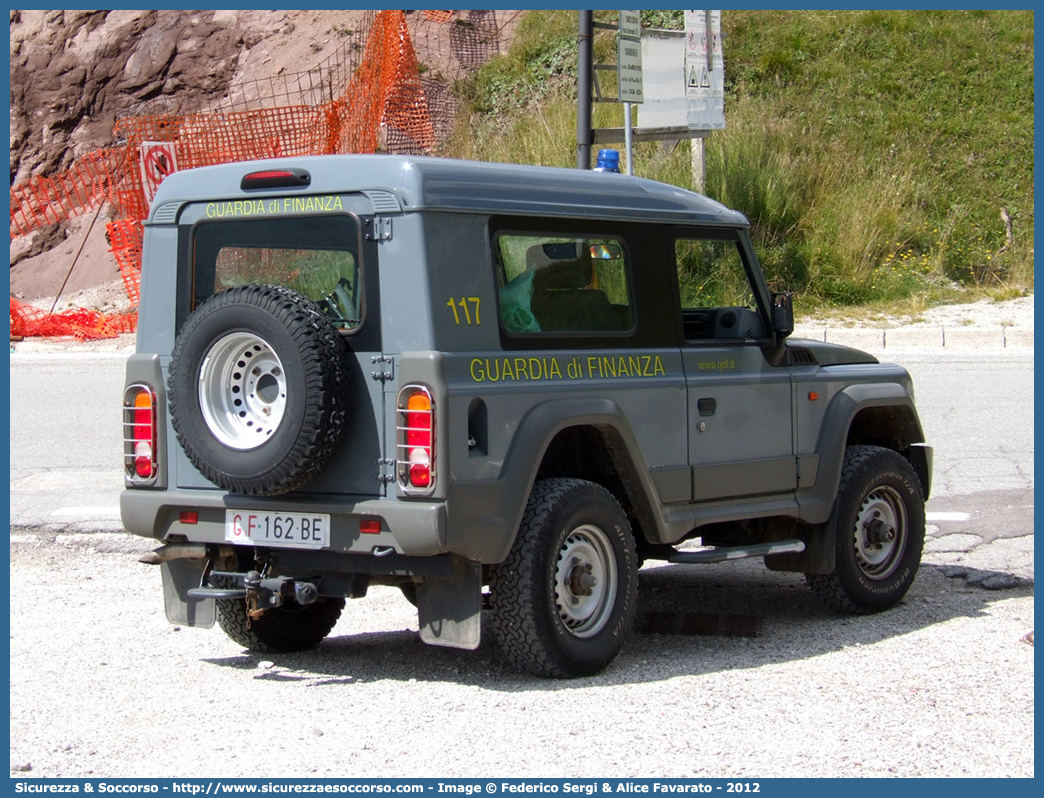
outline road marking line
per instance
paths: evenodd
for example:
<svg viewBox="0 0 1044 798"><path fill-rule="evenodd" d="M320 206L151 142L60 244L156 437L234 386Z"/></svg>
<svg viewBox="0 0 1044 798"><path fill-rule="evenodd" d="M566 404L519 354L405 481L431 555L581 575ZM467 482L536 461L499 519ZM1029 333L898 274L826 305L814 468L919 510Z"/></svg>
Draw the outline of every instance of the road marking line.
<svg viewBox="0 0 1044 798"><path fill-rule="evenodd" d="M926 514L926 521L932 522L943 521L954 521L958 522L967 520L971 517L969 513L959 512L930 512Z"/></svg>
<svg viewBox="0 0 1044 798"><path fill-rule="evenodd" d="M120 512L118 508L109 507L87 506L82 507L74 507L60 508L52 512L52 516L57 517L70 517L111 518L116 519L120 518Z"/></svg>

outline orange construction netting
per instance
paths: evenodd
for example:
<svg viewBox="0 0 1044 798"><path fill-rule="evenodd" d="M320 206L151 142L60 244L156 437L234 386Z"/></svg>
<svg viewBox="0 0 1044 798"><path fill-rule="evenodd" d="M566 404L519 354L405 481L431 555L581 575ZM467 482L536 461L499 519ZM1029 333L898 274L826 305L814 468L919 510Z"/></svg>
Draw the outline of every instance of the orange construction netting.
<svg viewBox="0 0 1044 798"><path fill-rule="evenodd" d="M74 309L57 313L50 313L21 303L12 296L10 302L10 328L11 336L73 336L80 340L92 340L112 338L124 333L132 333L136 331L137 313L119 314L103 314L97 311Z"/></svg>
<svg viewBox="0 0 1044 798"><path fill-rule="evenodd" d="M398 141L406 141L411 151L430 152L435 143L435 134L404 12L388 10L374 13L358 65L353 69L342 94L330 102L212 113L174 114L129 117L118 120L113 134L124 144L82 155L65 173L53 177L35 176L11 188L11 239L43 226L67 220L107 203L113 207L115 219L107 223L108 239L132 304L137 305L139 297L143 221L149 214L149 203L160 180L172 171L209 165L266 158L321 154L377 152L383 130L394 130ZM135 329L134 314L107 317L94 311L79 310L50 315L21 304L11 299L11 335L72 335L82 338L109 337ZM448 21L452 12L425 12L425 17L438 22Z"/></svg>

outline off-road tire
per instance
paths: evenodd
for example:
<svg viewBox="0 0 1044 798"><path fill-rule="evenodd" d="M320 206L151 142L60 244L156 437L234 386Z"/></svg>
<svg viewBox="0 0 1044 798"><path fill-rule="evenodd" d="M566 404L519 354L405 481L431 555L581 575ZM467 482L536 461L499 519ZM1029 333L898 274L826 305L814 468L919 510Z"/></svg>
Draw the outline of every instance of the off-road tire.
<svg viewBox="0 0 1044 798"><path fill-rule="evenodd" d="M418 585L411 581L402 583L398 586L404 597L412 606L417 607L418 605Z"/></svg>
<svg viewBox="0 0 1044 798"><path fill-rule="evenodd" d="M637 560L631 527L620 505L609 492L597 484L577 479L550 479L536 483L530 495L520 528L508 557L492 570L489 593L493 624L503 653L521 670L536 675L565 678L589 675L604 669L615 657L631 632L637 603ZM579 583L584 573L597 578L594 587ZM591 594L573 594L575 588Z"/></svg>
<svg viewBox="0 0 1044 798"><path fill-rule="evenodd" d="M826 533L833 536L835 548L835 568L830 574L806 574L806 579L814 594L832 608L849 614L863 614L881 611L892 607L906 594L916 577L924 544L925 526L924 498L918 477L906 459L893 450L874 446L850 446L846 450L834 512L826 525ZM893 541L873 541L869 536L875 519L896 530Z"/></svg>
<svg viewBox="0 0 1044 798"><path fill-rule="evenodd" d="M285 287L270 285L247 285L223 291L208 299L191 315L176 340L168 375L169 406L176 437L191 462L206 478L225 490L246 495L276 495L303 487L321 471L336 451L346 424L350 385L346 344L325 315L309 299ZM263 360L266 373L257 379L251 376ZM253 355L258 365L248 368Z"/></svg>
<svg viewBox="0 0 1044 798"><path fill-rule="evenodd" d="M219 600L216 604L218 625L233 641L252 651L289 653L313 648L326 638L335 625L345 605L344 598L321 597L312 603L303 607L293 600L285 601L281 607L267 609L258 619L250 619L247 610L247 601L243 599Z"/></svg>

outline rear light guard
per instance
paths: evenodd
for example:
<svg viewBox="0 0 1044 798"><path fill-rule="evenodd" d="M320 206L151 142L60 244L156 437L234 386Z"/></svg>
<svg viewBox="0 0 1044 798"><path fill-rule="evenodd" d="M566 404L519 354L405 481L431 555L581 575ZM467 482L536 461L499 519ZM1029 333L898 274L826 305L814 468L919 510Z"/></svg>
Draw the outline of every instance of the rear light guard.
<svg viewBox="0 0 1044 798"><path fill-rule="evenodd" d="M399 487L406 495L430 495L435 491L437 469L436 458L436 407L431 391L428 387L418 384L411 384L402 388L398 394L396 420L396 474Z"/></svg>
<svg viewBox="0 0 1044 798"><path fill-rule="evenodd" d="M157 411L156 394L150 386L143 384L134 384L127 388L124 395L123 410L123 436L124 444L125 476L130 483L136 485L151 485L155 483L158 469L157 450Z"/></svg>

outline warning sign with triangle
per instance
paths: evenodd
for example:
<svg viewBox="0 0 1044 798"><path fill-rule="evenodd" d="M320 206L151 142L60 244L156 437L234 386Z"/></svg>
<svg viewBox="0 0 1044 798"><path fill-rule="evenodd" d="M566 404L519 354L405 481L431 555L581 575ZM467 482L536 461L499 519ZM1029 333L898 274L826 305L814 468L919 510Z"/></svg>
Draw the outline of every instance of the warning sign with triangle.
<svg viewBox="0 0 1044 798"><path fill-rule="evenodd" d="M690 68L686 84L688 88L699 88L700 84L696 66L693 64Z"/></svg>
<svg viewBox="0 0 1044 798"><path fill-rule="evenodd" d="M705 66L701 66L700 75L700 81L699 86L702 88L710 88L710 81L707 67Z"/></svg>

